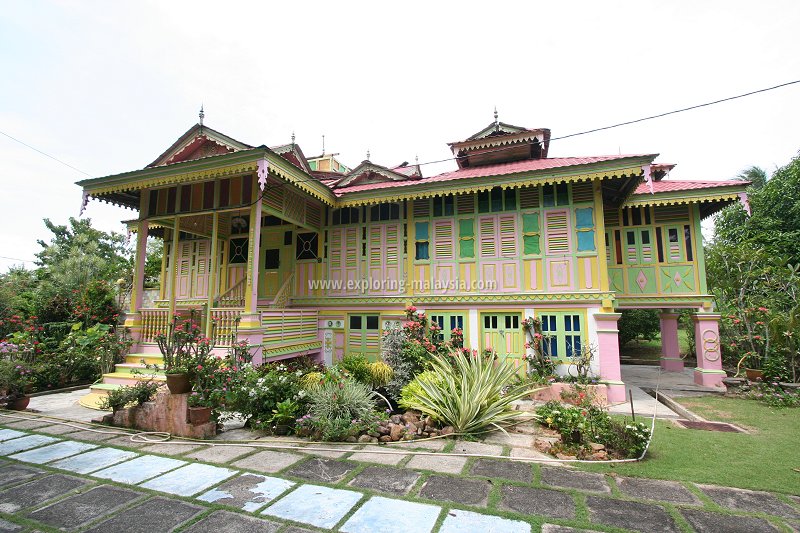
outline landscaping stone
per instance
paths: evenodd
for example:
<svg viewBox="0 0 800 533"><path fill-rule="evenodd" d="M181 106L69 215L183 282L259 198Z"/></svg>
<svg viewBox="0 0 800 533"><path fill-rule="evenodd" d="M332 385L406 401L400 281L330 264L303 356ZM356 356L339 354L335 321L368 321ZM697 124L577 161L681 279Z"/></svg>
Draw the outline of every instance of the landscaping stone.
<svg viewBox="0 0 800 533"><path fill-rule="evenodd" d="M232 479L198 497L199 500L238 508L248 512L254 512L296 485L291 481L249 473L244 474Z"/></svg>
<svg viewBox="0 0 800 533"><path fill-rule="evenodd" d="M14 513L23 508L44 503L48 500L64 495L78 488L88 486L90 482L79 478L58 474L54 474L19 485L0 493L0 512L9 513Z"/></svg>
<svg viewBox="0 0 800 533"><path fill-rule="evenodd" d="M74 427L60 424L50 425L51 426L42 427L37 429L38 432L46 433L52 435L61 435L70 433L74 433L81 430Z"/></svg>
<svg viewBox="0 0 800 533"><path fill-rule="evenodd" d="M282 524L255 517L247 516L227 511L216 511L184 530L185 533L273 533L279 529Z"/></svg>
<svg viewBox="0 0 800 533"><path fill-rule="evenodd" d="M322 528L333 528L359 501L363 495L357 492L308 484L301 486L260 513L307 524Z"/></svg>
<svg viewBox="0 0 800 533"><path fill-rule="evenodd" d="M792 519L800 519L800 513L789 505L770 493L733 488L705 485L698 485L698 487L716 503L722 507L735 510L750 512L759 512Z"/></svg>
<svg viewBox="0 0 800 533"><path fill-rule="evenodd" d="M716 532L735 533L743 533L780 531L767 521L761 518L742 516L738 516L726 515L691 509L681 509L680 512L698 533L712 533Z"/></svg>
<svg viewBox="0 0 800 533"><path fill-rule="evenodd" d="M484 442L489 443L506 446L529 448L533 446L535 439L534 435L511 432L506 434L500 431L496 431L489 434L484 440Z"/></svg>
<svg viewBox="0 0 800 533"><path fill-rule="evenodd" d="M425 440L421 440L401 441L387 446L387 449L422 449L432 451L441 451L449 441L445 439Z"/></svg>
<svg viewBox="0 0 800 533"><path fill-rule="evenodd" d="M441 510L438 506L385 498L377 496L370 499L349 518L341 528L342 533L429 533L432 529L436 522Z"/></svg>
<svg viewBox="0 0 800 533"><path fill-rule="evenodd" d="M144 488L182 496L191 496L207 489L238 473L234 470L203 464L194 463L180 468L155 478L141 485Z"/></svg>
<svg viewBox="0 0 800 533"><path fill-rule="evenodd" d="M66 529L72 529L82 526L111 513L142 496L142 494L123 488L112 486L100 486L84 493L66 498L48 506L29 513L27 517L55 528Z"/></svg>
<svg viewBox="0 0 800 533"><path fill-rule="evenodd" d="M405 455L401 455L400 450L393 450L387 446L365 446L363 450L352 454L349 458L349 460L376 463L387 465L396 465L409 456ZM399 453L373 453L376 451L393 451Z"/></svg>
<svg viewBox="0 0 800 533"><path fill-rule="evenodd" d="M430 476L420 490L420 496L425 498L442 501L449 501L469 505L486 506L488 495L491 488L491 482L483 480L475 480L438 476Z"/></svg>
<svg viewBox="0 0 800 533"><path fill-rule="evenodd" d="M29 419L27 420L18 420L11 422L6 422L4 419L4 425L16 429L26 429L30 430L39 428L53 424L52 422L39 419ZM13 420L9 418L8 420Z"/></svg>
<svg viewBox="0 0 800 533"><path fill-rule="evenodd" d="M629 496L636 498L680 504L687 504L702 505L702 502L690 491L679 482L656 480L640 478L617 477L615 481L621 492Z"/></svg>
<svg viewBox="0 0 800 533"><path fill-rule="evenodd" d="M88 530L86 533L107 533L111 531L123 531L127 533L164 533L171 532L179 526L206 510L206 508L180 501L160 497L156 497L132 508L126 510Z"/></svg>
<svg viewBox="0 0 800 533"><path fill-rule="evenodd" d="M680 533L680 529L664 508L656 505L592 496L588 496L587 503L591 522L647 533L658 531Z"/></svg>
<svg viewBox="0 0 800 533"><path fill-rule="evenodd" d="M265 450L236 461L233 465L242 468L254 470L265 473L272 473L277 472L303 459L303 456L295 454L269 450Z"/></svg>
<svg viewBox="0 0 800 533"><path fill-rule="evenodd" d="M22 530L23 526L9 522L5 520L0 518L0 533L14 533Z"/></svg>
<svg viewBox="0 0 800 533"><path fill-rule="evenodd" d="M518 460L527 459L531 459L534 461L523 461L526 462L546 462L552 460L551 456L540 452L532 448L511 448L510 457ZM552 463L553 466L561 468L564 466L559 463Z"/></svg>
<svg viewBox="0 0 800 533"><path fill-rule="evenodd" d="M22 465L9 464L0 468L0 480L2 480L3 486L6 487L16 482L25 481L44 474L46 472L35 468Z"/></svg>
<svg viewBox="0 0 800 533"><path fill-rule="evenodd" d="M565 468L542 467L541 472L541 479L543 484L556 487L576 489L593 492L610 492L610 489L602 474L578 471Z"/></svg>
<svg viewBox="0 0 800 533"><path fill-rule="evenodd" d="M488 455L492 456L497 455L502 455L503 449L502 445L486 444L481 442L461 441L460 440L455 443L452 453L460 453L480 455Z"/></svg>
<svg viewBox="0 0 800 533"><path fill-rule="evenodd" d="M336 483L342 479L350 472L355 469L357 465L351 462L326 459L315 457L296 465L287 472L288 475L312 481L317 481L329 483Z"/></svg>
<svg viewBox="0 0 800 533"><path fill-rule="evenodd" d="M354 478L350 483L351 486L363 488L399 495L404 495L408 493L420 477L419 473L412 470L399 468L383 467L367 467Z"/></svg>
<svg viewBox="0 0 800 533"><path fill-rule="evenodd" d="M185 455L185 457L196 460L213 463L227 463L252 452L256 451L256 448L243 446L215 446L193 451Z"/></svg>
<svg viewBox="0 0 800 533"><path fill-rule="evenodd" d="M516 520L512 520L494 516L484 515L468 511L457 509L452 509L448 513L438 533L461 533L473 531L478 532L505 533L530 533L532 527L528 523Z"/></svg>
<svg viewBox="0 0 800 533"><path fill-rule="evenodd" d="M530 465L526 465L502 460L477 459L469 472L473 475L483 476L493 478L499 478L526 483L532 483L533 477Z"/></svg>
<svg viewBox="0 0 800 533"><path fill-rule="evenodd" d="M333 458L340 458L354 450L360 448L360 446L333 444L329 445L327 444L317 445L318 447L336 448L328 450L299 449L300 452L322 457Z"/></svg>
<svg viewBox="0 0 800 533"><path fill-rule="evenodd" d="M112 480L117 482L131 484L137 484L157 476L181 466L186 465L185 461L155 456L146 455L131 460L96 472L91 475Z"/></svg>
<svg viewBox="0 0 800 533"><path fill-rule="evenodd" d="M21 437L26 435L26 433L19 431L3 428L5 429L0 429L0 442L16 438Z"/></svg>
<svg viewBox="0 0 800 533"><path fill-rule="evenodd" d="M601 533L594 530L579 529L570 527L553 524L543 524L542 526L541 533Z"/></svg>
<svg viewBox="0 0 800 533"><path fill-rule="evenodd" d="M9 455L59 441L55 438L42 435L27 435L22 437L11 440L4 441L0 443L0 455Z"/></svg>
<svg viewBox="0 0 800 533"><path fill-rule="evenodd" d="M501 508L529 515L546 516L552 518L570 519L575 517L575 504L573 498L570 494L554 490L506 485L501 488Z"/></svg>
<svg viewBox="0 0 800 533"><path fill-rule="evenodd" d="M174 445L171 440L170 442L160 443L150 445L142 447L140 451L147 453L152 453L164 455L179 455L196 450L199 448L206 448L202 445L198 444L181 443L177 443L181 441L175 441Z"/></svg>
<svg viewBox="0 0 800 533"><path fill-rule="evenodd" d="M43 464L81 453L98 447L93 444L71 441L65 441L47 446L15 454L9 458L24 462L38 464Z"/></svg>
<svg viewBox="0 0 800 533"><path fill-rule="evenodd" d="M406 467L421 470L427 470L444 473L459 474L467 462L467 457L424 455L415 455L406 465Z"/></svg>
<svg viewBox="0 0 800 533"><path fill-rule="evenodd" d="M99 448L82 454L66 458L51 464L52 467L67 470L81 474L88 474L108 467L121 462L137 457L136 452L121 450L114 448Z"/></svg>
<svg viewBox="0 0 800 533"><path fill-rule="evenodd" d="M79 431L69 434L69 438L78 440L95 442L96 441L107 441L106 444L119 444L125 446L132 447L128 437L122 437L128 444L117 442L120 437L116 434L106 433L99 433L95 431ZM114 438L114 442L110 440Z"/></svg>

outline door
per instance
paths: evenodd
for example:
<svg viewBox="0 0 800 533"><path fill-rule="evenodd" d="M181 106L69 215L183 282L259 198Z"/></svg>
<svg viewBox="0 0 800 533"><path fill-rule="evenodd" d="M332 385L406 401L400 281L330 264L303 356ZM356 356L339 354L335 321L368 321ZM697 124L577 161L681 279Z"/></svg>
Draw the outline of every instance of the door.
<svg viewBox="0 0 800 533"><path fill-rule="evenodd" d="M511 360L516 367L522 363L523 352L522 345L521 315L517 313L508 313L506 314L482 314L482 342L481 349L486 350L490 349L494 350L498 358Z"/></svg>

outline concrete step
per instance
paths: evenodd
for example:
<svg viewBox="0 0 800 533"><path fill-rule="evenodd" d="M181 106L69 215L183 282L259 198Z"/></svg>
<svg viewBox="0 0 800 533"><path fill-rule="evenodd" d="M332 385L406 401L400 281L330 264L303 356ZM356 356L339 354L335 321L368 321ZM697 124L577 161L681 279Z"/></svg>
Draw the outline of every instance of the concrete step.
<svg viewBox="0 0 800 533"><path fill-rule="evenodd" d="M142 343L134 345L138 353L154 355L160 356L161 354L160 349L158 345L154 343Z"/></svg>
<svg viewBox="0 0 800 533"><path fill-rule="evenodd" d="M163 358L160 353L156 354L142 353L134 353L132 354L128 354L125 358L125 363L135 364L139 364L143 360L148 364L156 364L160 366L163 365Z"/></svg>
<svg viewBox="0 0 800 533"><path fill-rule="evenodd" d="M102 378L103 380L103 384L110 385L124 385L131 386L136 384L136 382L151 379L158 382L166 382L166 378L163 374L147 375L135 374L124 372L115 372L113 373L103 374Z"/></svg>
<svg viewBox="0 0 800 533"><path fill-rule="evenodd" d="M157 370L150 368L146 367L140 363L123 363L115 365L115 373L138 373L146 375L163 375L163 370Z"/></svg>

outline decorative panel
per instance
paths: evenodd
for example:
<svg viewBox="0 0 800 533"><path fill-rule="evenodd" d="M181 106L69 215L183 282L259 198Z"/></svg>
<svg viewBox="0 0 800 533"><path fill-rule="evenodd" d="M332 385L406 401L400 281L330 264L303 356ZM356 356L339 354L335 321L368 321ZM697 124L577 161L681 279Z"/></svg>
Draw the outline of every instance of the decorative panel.
<svg viewBox="0 0 800 533"><path fill-rule="evenodd" d="M545 240L546 255L554 255L567 254L571 253L571 240L569 218L567 210L549 210L544 212Z"/></svg>
<svg viewBox="0 0 800 533"><path fill-rule="evenodd" d="M643 267L639 268L627 268L628 290L627 294L653 294L657 292L657 286L656 269L653 267Z"/></svg>

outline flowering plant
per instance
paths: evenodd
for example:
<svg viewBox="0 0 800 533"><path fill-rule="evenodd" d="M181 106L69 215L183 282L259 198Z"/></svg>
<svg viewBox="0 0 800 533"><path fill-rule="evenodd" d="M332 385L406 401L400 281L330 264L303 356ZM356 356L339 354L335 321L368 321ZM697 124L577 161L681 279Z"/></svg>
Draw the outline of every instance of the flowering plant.
<svg viewBox="0 0 800 533"><path fill-rule="evenodd" d="M538 318L528 317L522 321L522 327L527 339L524 345L526 350L525 359L528 363L528 375L535 378L542 380L546 379L555 374L556 367L549 355L546 355L542 349L542 344L544 337L542 333L541 322Z"/></svg>
<svg viewBox="0 0 800 533"><path fill-rule="evenodd" d="M5 391L0 395L12 399L24 396L25 392L33 384L33 372L28 366L23 363L9 360L0 360L0 391Z"/></svg>
<svg viewBox="0 0 800 533"><path fill-rule="evenodd" d="M738 354L739 360L736 368L740 371L742 367L754 369L760 369L767 358L770 350L769 309L762 306L757 307L747 307L736 309L733 313L723 316L723 327L730 342L724 348Z"/></svg>
<svg viewBox="0 0 800 533"><path fill-rule="evenodd" d="M193 310L189 318L181 323L179 315L175 315L166 333L162 332L157 333L155 338L163 357L165 373L172 374L187 373L192 379L198 370L202 370L202 366L207 363L212 347L211 339L202 335L200 328L194 316L195 314Z"/></svg>

